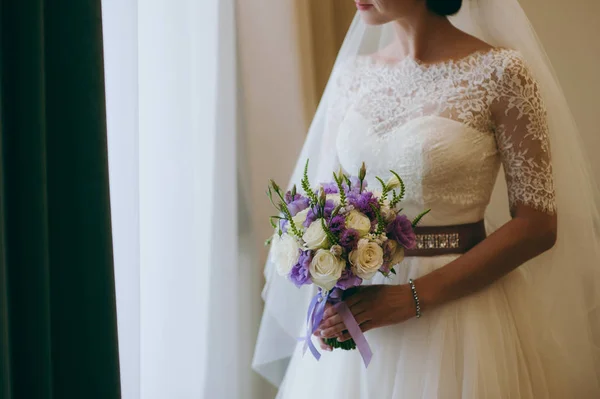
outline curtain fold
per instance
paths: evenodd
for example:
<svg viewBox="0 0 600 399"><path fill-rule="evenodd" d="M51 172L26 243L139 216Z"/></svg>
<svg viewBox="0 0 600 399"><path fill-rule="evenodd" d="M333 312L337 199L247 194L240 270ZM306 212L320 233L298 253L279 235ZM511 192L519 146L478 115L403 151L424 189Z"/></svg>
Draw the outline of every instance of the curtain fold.
<svg viewBox="0 0 600 399"><path fill-rule="evenodd" d="M131 1L103 0L109 155L114 242L121 371L124 399L265 398L250 367L251 352L259 319L258 311L260 287L250 277L258 268L251 244L253 240L245 182L238 181L238 174L246 174L244 155L238 144L242 133L238 113L237 47L234 0L205 3L196 1L146 0Z"/></svg>
<svg viewBox="0 0 600 399"><path fill-rule="evenodd" d="M108 181L100 2L26 0L1 3L0 143L1 147L0 179L0 267L1 371L0 393L3 398L120 398L120 391Z"/></svg>

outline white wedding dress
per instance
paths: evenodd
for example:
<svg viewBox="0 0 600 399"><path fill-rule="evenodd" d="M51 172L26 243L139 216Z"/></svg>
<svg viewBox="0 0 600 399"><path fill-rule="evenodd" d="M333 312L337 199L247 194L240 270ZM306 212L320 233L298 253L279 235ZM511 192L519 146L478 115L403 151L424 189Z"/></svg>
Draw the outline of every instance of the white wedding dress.
<svg viewBox="0 0 600 399"><path fill-rule="evenodd" d="M328 110L329 129L337 129L337 155L344 170L356 173L363 161L368 165L371 188L374 176L388 177L391 168L405 180L407 196L402 206L410 217L427 208L433 209L422 221L422 225L439 226L472 223L483 219L501 164L505 172L509 205L523 204L549 214L556 212L545 108L529 70L517 52L504 48L474 53L459 60L424 66L409 57L396 64L387 64L365 56L346 63L336 76L333 98ZM536 330L535 315L512 295L511 287L526 283L527 277L518 270L481 292L447 304L403 323L370 331L365 334L375 355L366 369L358 352L337 350L325 352L318 362L308 353L303 357L300 343L292 358L277 398L418 399L600 398L591 354L584 348L574 348L576 362L566 360L551 350L541 352L537 343L544 332ZM390 280L378 275L371 284L401 284L444 266L459 255L408 258L396 268L399 273Z"/></svg>

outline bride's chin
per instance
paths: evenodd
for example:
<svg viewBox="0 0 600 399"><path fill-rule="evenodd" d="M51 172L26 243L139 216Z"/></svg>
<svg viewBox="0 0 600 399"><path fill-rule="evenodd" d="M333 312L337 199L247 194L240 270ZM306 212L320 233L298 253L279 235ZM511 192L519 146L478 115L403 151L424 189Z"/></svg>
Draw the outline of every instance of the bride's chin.
<svg viewBox="0 0 600 399"><path fill-rule="evenodd" d="M364 11L360 13L361 18L366 25L374 26L378 26L386 24L388 21L383 18L375 13L371 11Z"/></svg>

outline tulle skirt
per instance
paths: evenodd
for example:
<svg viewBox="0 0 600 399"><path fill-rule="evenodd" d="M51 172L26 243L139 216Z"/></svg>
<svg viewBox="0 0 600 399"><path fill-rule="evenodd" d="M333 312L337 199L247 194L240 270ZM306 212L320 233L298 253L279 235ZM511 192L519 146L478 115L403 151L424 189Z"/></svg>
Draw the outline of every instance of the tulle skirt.
<svg viewBox="0 0 600 399"><path fill-rule="evenodd" d="M279 399L321 398L368 399L485 399L536 398L576 399L600 398L600 390L595 368L593 351L598 348L590 348L589 330L573 332L573 345L566 348L563 340L552 340L552 332L540 330L530 303L520 303L513 288L528 283L518 270L484 290L425 313L420 319L414 318L403 323L370 331L365 334L374 354L370 366L366 369L358 352L337 350L323 353L320 361L314 360L309 351L303 356L301 343L296 349L277 397ZM380 275L374 279L373 284L400 284L428 273L455 259L456 255L432 257L408 258L398 268L398 275L389 280Z"/></svg>

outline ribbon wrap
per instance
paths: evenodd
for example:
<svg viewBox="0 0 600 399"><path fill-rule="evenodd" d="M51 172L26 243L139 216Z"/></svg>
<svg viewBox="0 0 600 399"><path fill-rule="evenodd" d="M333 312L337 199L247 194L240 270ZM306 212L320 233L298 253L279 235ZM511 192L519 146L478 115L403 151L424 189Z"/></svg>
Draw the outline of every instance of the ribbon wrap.
<svg viewBox="0 0 600 399"><path fill-rule="evenodd" d="M309 349L317 361L320 360L321 355L312 342L312 336L322 322L327 301L332 303L338 313L341 317L350 335L355 342L366 368L370 363L373 355L370 347L356 320L347 305L342 299L343 295L343 290L337 288L332 291L326 292L319 290L318 294L312 300L307 313L307 332L305 337L300 339L304 341L303 355Z"/></svg>

